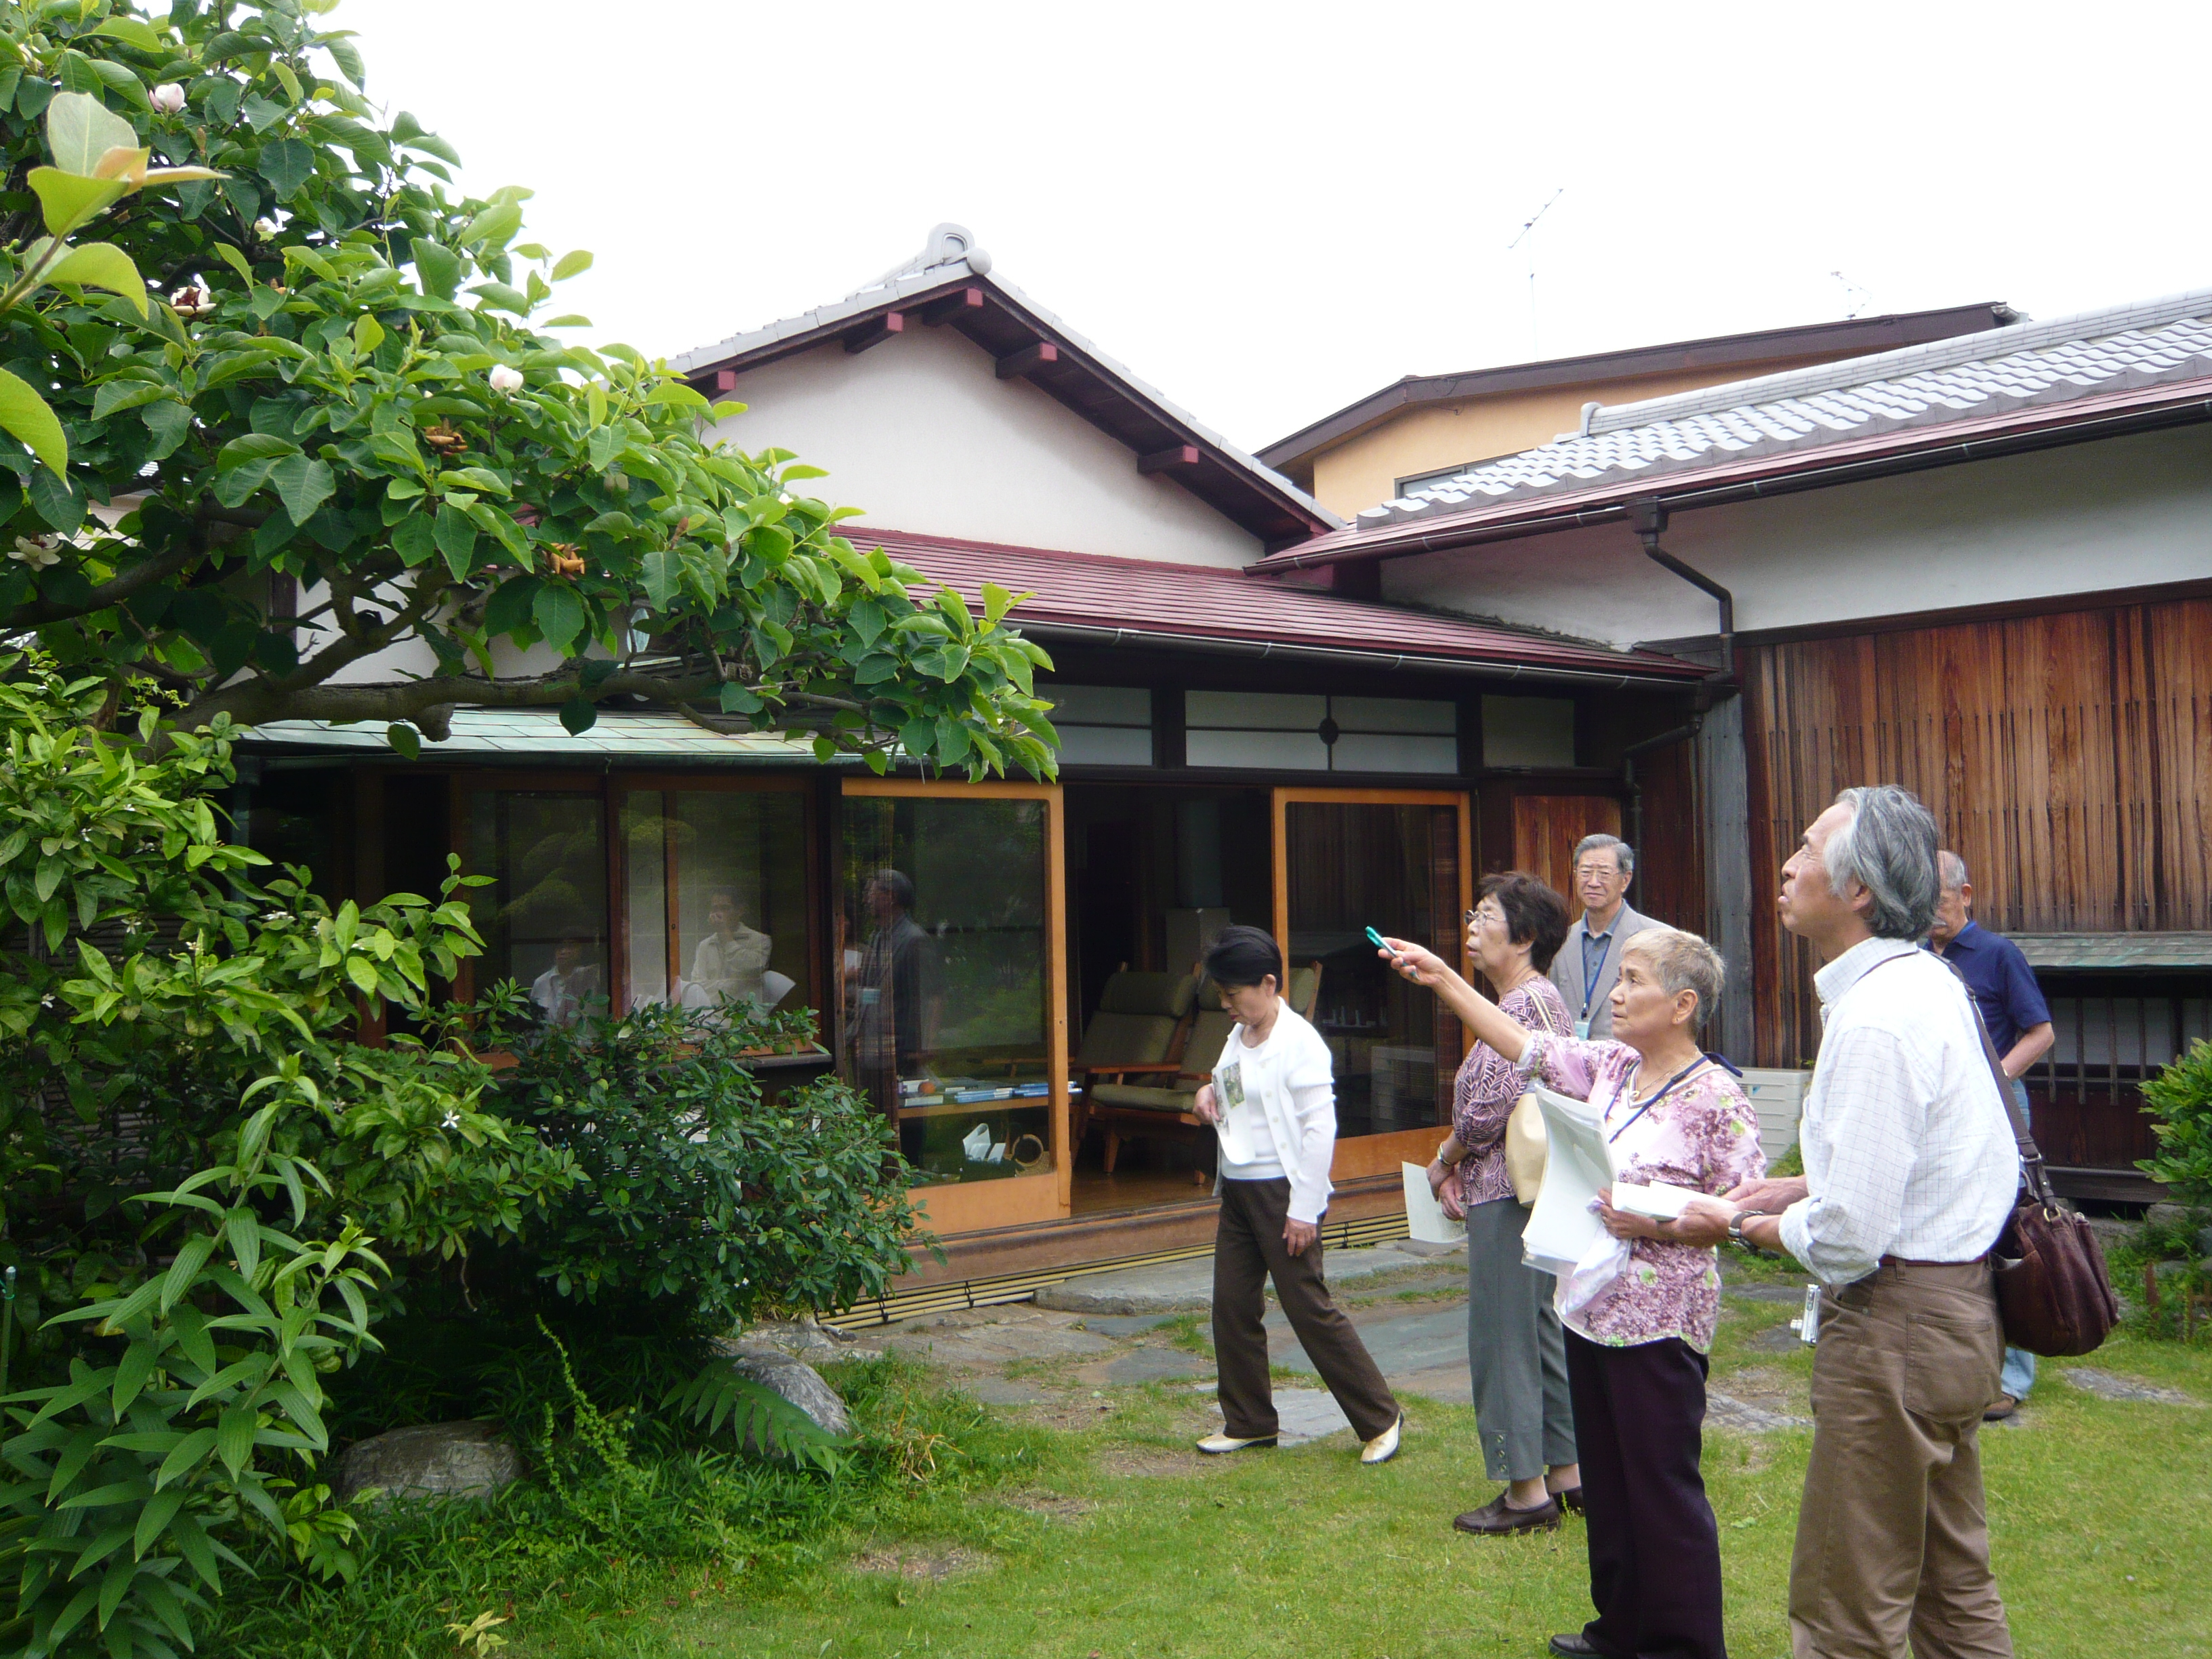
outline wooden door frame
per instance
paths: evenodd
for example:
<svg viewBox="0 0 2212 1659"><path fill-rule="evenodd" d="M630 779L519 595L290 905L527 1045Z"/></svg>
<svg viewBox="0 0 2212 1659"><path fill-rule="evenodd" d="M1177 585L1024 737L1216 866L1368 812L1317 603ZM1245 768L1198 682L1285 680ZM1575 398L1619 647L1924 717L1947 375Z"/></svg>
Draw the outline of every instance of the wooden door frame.
<svg viewBox="0 0 2212 1659"><path fill-rule="evenodd" d="M930 1230L939 1234L962 1233L1030 1222L1063 1219L1072 1214L1073 1149L1068 1141L1069 1127L1065 805L1060 785L847 776L842 780L842 799L1033 799L1045 804L1047 1030L1049 1090L1048 1105L1054 1169L1051 1177L1018 1176L975 1184L947 1183L911 1188L910 1195L918 1206L935 1206L924 1218ZM844 896L832 872L831 903L842 907Z"/></svg>
<svg viewBox="0 0 2212 1659"><path fill-rule="evenodd" d="M1300 785L1273 787L1271 793L1274 933L1288 973L1290 934L1288 883L1287 807L1304 804L1445 806L1456 809L1460 913L1473 908L1474 883L1472 824L1473 800L1468 790L1334 788ZM1362 1136L1337 1142L1331 1169L1332 1178L1340 1181L1393 1171L1401 1161L1428 1162L1439 1131L1430 1127ZM1465 1027L1455 1018L1460 1057L1463 1059L1468 1041ZM1467 969L1462 927L1458 967ZM1449 1012L1439 1009L1440 1019Z"/></svg>

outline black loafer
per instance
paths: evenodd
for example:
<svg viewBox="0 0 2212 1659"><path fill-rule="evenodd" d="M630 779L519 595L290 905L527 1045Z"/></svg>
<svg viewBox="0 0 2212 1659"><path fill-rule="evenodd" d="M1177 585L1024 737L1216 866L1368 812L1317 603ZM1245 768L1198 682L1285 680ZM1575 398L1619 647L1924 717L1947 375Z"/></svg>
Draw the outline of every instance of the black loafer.
<svg viewBox="0 0 2212 1659"><path fill-rule="evenodd" d="M1538 1507L1523 1510L1509 1505L1503 1492L1489 1504L1455 1517L1453 1523L1455 1529L1476 1535L1501 1536L1556 1529L1561 1525L1562 1513L1559 1504L1549 1498Z"/></svg>
<svg viewBox="0 0 2212 1659"><path fill-rule="evenodd" d="M1569 1659L1595 1659L1600 1651L1588 1641L1581 1632L1568 1633L1554 1634L1549 1638L1548 1650L1553 1655L1565 1656Z"/></svg>
<svg viewBox="0 0 2212 1659"><path fill-rule="evenodd" d="M1578 1486L1550 1494L1566 1512L1583 1513L1584 1508L1582 1486Z"/></svg>

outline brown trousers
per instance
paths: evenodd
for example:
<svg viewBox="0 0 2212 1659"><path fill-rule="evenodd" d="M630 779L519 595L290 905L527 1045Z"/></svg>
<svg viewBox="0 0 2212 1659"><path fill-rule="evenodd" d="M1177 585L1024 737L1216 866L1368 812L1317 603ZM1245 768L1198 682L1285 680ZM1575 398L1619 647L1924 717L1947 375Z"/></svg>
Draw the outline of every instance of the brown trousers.
<svg viewBox="0 0 2212 1659"><path fill-rule="evenodd" d="M1914 1659L2010 1659L2014 1648L1991 1568L1978 1440L1982 1413L1996 1395L2003 1343L1988 1265L1885 1262L1870 1276L1825 1295L1811 1391L1816 1425L1792 1562L1790 1604L1794 1659L1903 1659L1908 1639Z"/></svg>
<svg viewBox="0 0 2212 1659"><path fill-rule="evenodd" d="M1237 1438L1275 1436L1279 1425L1272 1398L1265 1328L1264 1284L1272 1276L1279 1304L1303 1347L1363 1443L1385 1432L1400 1418L1400 1407L1350 1321L1334 1304L1323 1278L1323 1249L1319 1237L1298 1256L1291 1255L1283 1238L1290 1196L1288 1180L1225 1180L1219 1181L1220 1206L1214 1258L1212 1327L1224 1432Z"/></svg>

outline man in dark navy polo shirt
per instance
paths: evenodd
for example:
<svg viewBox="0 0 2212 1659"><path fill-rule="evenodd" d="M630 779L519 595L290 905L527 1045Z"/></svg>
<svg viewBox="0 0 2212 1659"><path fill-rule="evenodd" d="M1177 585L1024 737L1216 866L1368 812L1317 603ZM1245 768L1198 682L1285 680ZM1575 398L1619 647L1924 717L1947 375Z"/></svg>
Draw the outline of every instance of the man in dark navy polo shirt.
<svg viewBox="0 0 2212 1659"><path fill-rule="evenodd" d="M1980 927L1971 918L1973 891L1963 858L1948 849L1939 853L1940 894L1929 944L1960 972L1983 1018L2025 1122L2030 1112L2024 1073L2051 1048L2055 1034L2049 1010L2026 957L2012 941ZM2006 1349L1999 1399L1984 1415L1988 1421L2011 1417L2033 1383L2035 1357L2021 1349Z"/></svg>

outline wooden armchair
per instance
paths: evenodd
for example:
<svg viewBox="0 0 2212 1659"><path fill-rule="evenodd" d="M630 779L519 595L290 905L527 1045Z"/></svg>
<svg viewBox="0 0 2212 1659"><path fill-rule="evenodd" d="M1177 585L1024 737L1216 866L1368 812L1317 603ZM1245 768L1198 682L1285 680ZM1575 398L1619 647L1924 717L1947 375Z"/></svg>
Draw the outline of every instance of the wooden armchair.
<svg viewBox="0 0 2212 1659"><path fill-rule="evenodd" d="M1196 975L1131 971L1124 966L1107 980L1097 1011L1086 1027L1079 1048L1070 1062L1070 1080L1082 1089L1071 1123L1070 1147L1079 1147L1092 1118L1097 1090L1125 1083L1129 1078L1171 1077L1180 1069L1197 988ZM1108 1169L1111 1166L1110 1136Z"/></svg>

